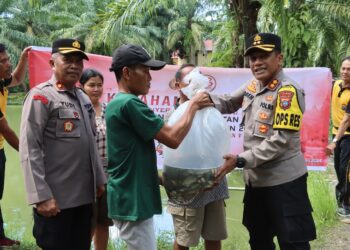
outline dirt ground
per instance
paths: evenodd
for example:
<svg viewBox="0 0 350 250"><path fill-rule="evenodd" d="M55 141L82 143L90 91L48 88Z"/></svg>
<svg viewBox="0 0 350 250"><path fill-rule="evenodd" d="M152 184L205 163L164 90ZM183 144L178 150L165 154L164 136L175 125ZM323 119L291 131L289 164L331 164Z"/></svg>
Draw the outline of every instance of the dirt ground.
<svg viewBox="0 0 350 250"><path fill-rule="evenodd" d="M350 219L348 219L348 223L340 222L334 227L328 229L323 237L323 239L318 239L323 243L324 243L322 247L317 247L313 249L320 250L350 250L350 223Z"/></svg>
<svg viewBox="0 0 350 250"><path fill-rule="evenodd" d="M319 250L350 250L350 218L339 218L339 222L333 227L326 230L324 234L320 238L316 240L318 242L315 242L317 246L312 249ZM336 177L334 172L333 159L330 157L328 166L332 171L329 173L332 180L332 186L335 186L337 182ZM323 245L322 247L318 247L319 245Z"/></svg>

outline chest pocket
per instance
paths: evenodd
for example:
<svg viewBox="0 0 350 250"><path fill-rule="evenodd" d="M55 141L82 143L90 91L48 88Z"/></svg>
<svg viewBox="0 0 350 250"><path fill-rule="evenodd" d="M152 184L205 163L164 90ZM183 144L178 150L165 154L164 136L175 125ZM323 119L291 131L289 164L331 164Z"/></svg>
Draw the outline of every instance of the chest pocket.
<svg viewBox="0 0 350 250"><path fill-rule="evenodd" d="M260 103L259 107L254 115L254 130L253 134L256 136L265 138L271 136L273 133L273 122L274 116L275 98L276 98L274 94L269 94L265 95L259 96L260 101L258 102Z"/></svg>
<svg viewBox="0 0 350 250"><path fill-rule="evenodd" d="M81 129L81 120L80 115L76 110L72 109L68 109L60 108L59 111L57 119L56 130L56 136L59 137L75 138L80 137Z"/></svg>

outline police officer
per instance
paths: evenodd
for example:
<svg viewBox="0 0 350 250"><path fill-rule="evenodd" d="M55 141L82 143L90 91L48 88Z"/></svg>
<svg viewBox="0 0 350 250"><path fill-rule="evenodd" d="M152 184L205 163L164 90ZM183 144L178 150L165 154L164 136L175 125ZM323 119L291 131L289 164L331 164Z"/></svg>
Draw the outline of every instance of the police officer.
<svg viewBox="0 0 350 250"><path fill-rule="evenodd" d="M75 86L82 73L83 67L83 59L88 60L87 56L84 52L85 47L83 43L73 39L60 39L53 42L50 63L53 73L51 79L34 87L25 98L22 115L20 138L20 154L25 180L28 202L35 207L33 212L34 220L33 234L39 247L45 250L49 249L86 250L90 249L91 233L92 203L95 197L102 194L106 180L98 154L94 136L95 122L95 114L89 98L83 91Z"/></svg>
<svg viewBox="0 0 350 250"><path fill-rule="evenodd" d="M334 153L334 167L337 175L338 183L336 186L336 195L338 207L337 212L339 216L346 217L350 217L350 178L349 174L350 167L349 163L350 157L350 129L348 128L350 121L350 55L341 60L340 75L341 79L337 80L333 83L331 107L332 107L332 122L333 126L332 130L333 138L332 142L327 146L326 151L327 155Z"/></svg>
<svg viewBox="0 0 350 250"><path fill-rule="evenodd" d="M276 235L281 249L310 249L309 241L316 239L316 232L312 214L312 209L307 192L307 171L302 153L300 149L300 132L302 116L305 108L304 92L296 82L285 75L282 69L283 57L281 53L281 39L276 35L269 33L259 33L249 38L246 45L245 55L249 58L250 68L254 76L252 80L242 86L231 95L220 96L210 95L215 107L223 113L232 113L242 107L243 113L243 122L245 126L244 137L244 151L237 156L233 155L223 156L226 160L218 174L219 179L236 167L244 169L244 175L246 186L244 200L244 206L243 223L249 231L251 249L257 249L266 250L275 249L273 239Z"/></svg>

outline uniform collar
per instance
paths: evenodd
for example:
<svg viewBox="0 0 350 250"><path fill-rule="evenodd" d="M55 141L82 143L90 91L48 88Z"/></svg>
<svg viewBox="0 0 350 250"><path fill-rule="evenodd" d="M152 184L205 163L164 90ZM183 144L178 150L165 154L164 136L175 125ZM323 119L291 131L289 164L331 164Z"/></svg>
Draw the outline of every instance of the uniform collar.
<svg viewBox="0 0 350 250"><path fill-rule="evenodd" d="M284 77L284 73L282 69L278 72L278 73L269 84L266 85L265 88L271 91L275 91L278 87L279 86L281 85L282 80Z"/></svg>
<svg viewBox="0 0 350 250"><path fill-rule="evenodd" d="M342 79L339 84L339 85L341 89L341 90L350 89L350 85L346 87L344 87L344 82Z"/></svg>
<svg viewBox="0 0 350 250"><path fill-rule="evenodd" d="M61 83L56 79L54 75L53 75L49 81L56 90L60 92L69 92L73 94L75 93L75 91L76 87L72 88L73 89L68 89Z"/></svg>

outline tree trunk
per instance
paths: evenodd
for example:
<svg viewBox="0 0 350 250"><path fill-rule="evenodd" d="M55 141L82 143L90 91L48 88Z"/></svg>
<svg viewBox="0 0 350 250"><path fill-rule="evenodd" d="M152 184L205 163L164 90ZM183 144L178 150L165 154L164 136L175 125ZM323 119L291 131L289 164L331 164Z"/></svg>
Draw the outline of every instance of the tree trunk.
<svg viewBox="0 0 350 250"><path fill-rule="evenodd" d="M228 0L229 9L232 18L236 19L239 23L238 28L238 34L243 34L245 43L246 43L247 39L252 35L258 32L256 24L257 20L258 13L261 7L261 3L259 1L249 0ZM244 67L242 66L248 67L248 63L243 56L244 51L245 47L245 44L243 50L241 48L241 53L237 53L233 59L233 63L235 66ZM233 45L239 46L238 42L239 40L238 36L233 36Z"/></svg>

